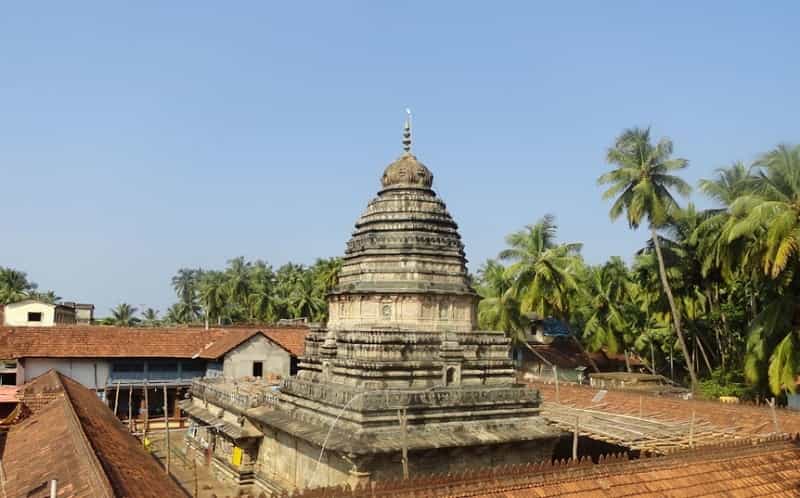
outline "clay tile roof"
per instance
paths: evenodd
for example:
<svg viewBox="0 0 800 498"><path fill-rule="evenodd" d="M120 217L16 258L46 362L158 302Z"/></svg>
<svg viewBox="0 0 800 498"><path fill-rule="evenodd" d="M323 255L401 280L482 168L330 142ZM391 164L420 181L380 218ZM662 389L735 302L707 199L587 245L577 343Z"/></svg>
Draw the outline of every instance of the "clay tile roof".
<svg viewBox="0 0 800 498"><path fill-rule="evenodd" d="M30 391L45 390L51 391L60 385L60 392L45 406L28 418L10 428L6 434L2 452L5 497L11 498L49 495L49 481L55 479L58 486L58 496L81 498L114 498L119 497L174 498L187 496L173 480L166 476L160 466L122 426L96 394L63 375L51 371L23 387Z"/></svg>
<svg viewBox="0 0 800 498"><path fill-rule="evenodd" d="M405 481L376 482L371 487L354 489L328 488L309 490L294 496L313 498L332 496L347 498L408 498L424 496L517 498L538 497L637 497L641 498L684 497L715 497L798 496L800 492L800 446L797 439L778 439L755 445L747 441L694 450L687 450L667 456L630 460L624 455L612 455L595 464L589 460L539 463L480 469L455 474L423 476Z"/></svg>
<svg viewBox="0 0 800 498"><path fill-rule="evenodd" d="M639 415L641 406L645 417L668 420L688 420L694 410L698 421L705 421L721 429L731 430L741 436L762 436L775 432L771 411L768 407L742 404L723 404L717 401L701 400L685 400L681 398L618 390L608 390L600 402L592 401L599 390L590 386L562 383L559 389L559 399L560 403L578 408L588 408L613 413ZM775 409L775 415L782 433L800 433L800 412L786 409ZM540 391L544 402L551 402L556 400L555 385L537 382L532 384Z"/></svg>
<svg viewBox="0 0 800 498"><path fill-rule="evenodd" d="M204 346L202 350L198 352L198 357L210 359L215 359L220 357L241 344L256 335L262 335L284 349L292 355L297 357L302 355L304 351L304 345L307 328L259 328L255 329L233 329L213 342Z"/></svg>
<svg viewBox="0 0 800 498"><path fill-rule="evenodd" d="M47 358L83 358L87 357L104 358L120 357L165 358L218 358L204 353L213 344L227 344L236 343L232 347L241 343L240 338L258 331L257 329L221 328L214 329L186 328L174 328L114 327L90 325L72 325L51 327L0 327L0 358L42 357ZM258 329L293 354L302 354L305 329L277 329ZM214 349L225 349L221 346Z"/></svg>

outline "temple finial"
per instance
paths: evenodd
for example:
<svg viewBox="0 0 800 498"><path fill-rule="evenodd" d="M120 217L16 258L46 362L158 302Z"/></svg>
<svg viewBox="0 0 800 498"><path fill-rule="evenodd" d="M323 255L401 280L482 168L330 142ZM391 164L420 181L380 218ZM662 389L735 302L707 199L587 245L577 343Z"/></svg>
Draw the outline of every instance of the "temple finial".
<svg viewBox="0 0 800 498"><path fill-rule="evenodd" d="M411 110L408 108L406 108L406 113L407 115L404 126L403 139L403 147L405 152L410 152L411 148L412 139L411 138Z"/></svg>

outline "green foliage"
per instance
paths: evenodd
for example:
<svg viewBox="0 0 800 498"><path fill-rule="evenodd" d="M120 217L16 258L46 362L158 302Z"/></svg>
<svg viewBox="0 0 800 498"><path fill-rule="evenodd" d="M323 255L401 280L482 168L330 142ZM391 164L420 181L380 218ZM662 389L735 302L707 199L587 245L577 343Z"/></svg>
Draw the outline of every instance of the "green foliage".
<svg viewBox="0 0 800 498"><path fill-rule="evenodd" d="M13 303L29 299L34 299L52 304L60 301L60 297L56 295L53 291L37 292L38 286L36 283L29 281L26 273L10 268L5 268L0 265L0 305Z"/></svg>
<svg viewBox="0 0 800 498"><path fill-rule="evenodd" d="M251 262L241 256L228 261L227 267L222 270L190 269L180 269L171 280L178 300L168 311L165 318L166 322L187 324L203 322L217 325L241 323L274 323L280 319L295 318L305 318L317 322L325 321L327 317L326 295L337 285L341 262L339 258L319 259L310 267L288 263L275 270L266 262L259 260Z"/></svg>
<svg viewBox="0 0 800 498"><path fill-rule="evenodd" d="M734 396L743 399L749 398L751 394L752 390L745 384L740 372L732 371L726 371L720 368L713 371L708 379L701 381L699 390L702 397L709 399L717 399L723 396Z"/></svg>

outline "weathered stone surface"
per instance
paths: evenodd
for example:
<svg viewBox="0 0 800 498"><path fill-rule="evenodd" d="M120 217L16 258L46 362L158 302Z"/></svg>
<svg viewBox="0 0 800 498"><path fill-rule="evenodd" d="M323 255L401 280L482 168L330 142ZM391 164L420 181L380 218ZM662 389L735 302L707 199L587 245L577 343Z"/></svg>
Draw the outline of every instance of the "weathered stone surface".
<svg viewBox="0 0 800 498"><path fill-rule="evenodd" d="M370 479L400 476L399 454L404 445L419 460L412 465L422 469L428 461L432 469L462 469L494 464L531 461L550 454L558 436L538 417L540 400L537 390L516 383L509 355L510 340L500 331L476 331L476 295L469 282L464 249L456 224L432 188L433 174L407 151L384 171L381 189L358 221L347 247L338 287L329 295L329 320L326 326L309 331L298 376L284 381L274 405L248 409L247 416L265 435L265 442L281 457L296 461L292 469L272 462L261 469L277 484L304 487L317 475L325 476L325 484L363 482ZM296 465L311 466L316 448L320 454L305 478ZM403 410L408 427L402 432L397 416Z"/></svg>

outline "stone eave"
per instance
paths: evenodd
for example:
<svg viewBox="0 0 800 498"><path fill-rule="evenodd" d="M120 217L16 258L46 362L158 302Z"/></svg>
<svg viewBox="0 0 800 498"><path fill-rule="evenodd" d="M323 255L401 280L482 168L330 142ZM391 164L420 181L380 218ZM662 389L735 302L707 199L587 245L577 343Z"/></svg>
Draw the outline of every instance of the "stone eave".
<svg viewBox="0 0 800 498"><path fill-rule="evenodd" d="M403 435L400 428L375 430L351 431L343 427L331 431L329 426L323 426L298 419L293 412L265 407L249 409L246 415L255 425L262 425L286 433L320 447L324 444L327 450L350 455L367 455L400 452L402 448ZM536 417L529 421L500 423L490 425L483 421L475 422L441 423L433 427L418 428L409 427L406 439L408 451L442 448L490 445L544 439L552 439L560 436L560 432L550 427L544 419Z"/></svg>

